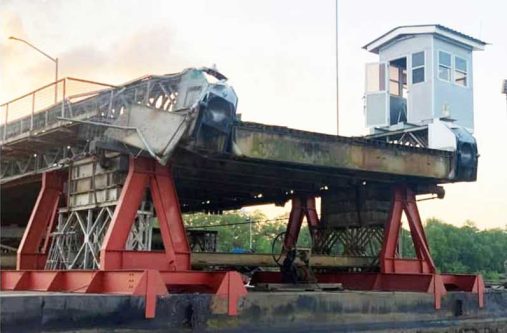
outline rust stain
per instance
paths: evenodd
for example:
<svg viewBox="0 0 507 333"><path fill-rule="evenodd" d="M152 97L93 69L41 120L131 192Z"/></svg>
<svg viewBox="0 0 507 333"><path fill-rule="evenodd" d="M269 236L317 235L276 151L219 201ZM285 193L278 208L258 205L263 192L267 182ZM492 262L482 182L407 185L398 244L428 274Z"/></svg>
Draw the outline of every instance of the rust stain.
<svg viewBox="0 0 507 333"><path fill-rule="evenodd" d="M449 179L452 169L452 159L442 154L432 154L423 150L419 152L415 150L407 151L390 147L377 147L369 145L350 142L334 141L320 141L271 133L251 132L241 130L236 137L236 142L244 156L252 158L278 161L283 162L314 165L324 167L331 167L356 171L366 171L408 176L415 176L442 179Z"/></svg>

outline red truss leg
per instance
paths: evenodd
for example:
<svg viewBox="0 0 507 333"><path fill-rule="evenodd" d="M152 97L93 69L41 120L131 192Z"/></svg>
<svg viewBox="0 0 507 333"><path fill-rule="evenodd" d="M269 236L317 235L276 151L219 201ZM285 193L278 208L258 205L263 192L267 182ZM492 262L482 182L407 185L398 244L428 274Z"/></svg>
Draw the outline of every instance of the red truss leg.
<svg viewBox="0 0 507 333"><path fill-rule="evenodd" d="M179 203L171 173L169 168L160 165L153 160L142 158L135 159L131 157L129 172L111 222L102 245L100 258L102 270L127 269L190 270L190 251L181 215ZM129 251L125 250L125 244L135 219L136 214L142 200L147 187L150 187L152 198L159 223L165 252Z"/></svg>
<svg viewBox="0 0 507 333"><path fill-rule="evenodd" d="M237 302L239 298L246 295L246 290L240 275L236 272L191 272L190 249L187 239L175 186L170 169L159 164L155 160L141 158L137 159L131 158L129 172L113 217L101 249L101 270L106 271L121 269L143 269L156 270L166 287L192 292L202 290L214 293L220 298L227 299L227 313L231 315L237 315ZM125 244L145 191L149 186L160 228L161 234L164 246L164 252L145 251L125 251ZM160 288L154 292L146 291L147 318L154 316L155 296L159 294Z"/></svg>
<svg viewBox="0 0 507 333"><path fill-rule="evenodd" d="M287 227L284 240L284 249L291 249L296 245L300 230L303 221L304 215L304 209L302 205L302 200L299 198L292 198L292 205L290 213Z"/></svg>
<svg viewBox="0 0 507 333"><path fill-rule="evenodd" d="M380 264L382 273L435 273L436 269L430 254L428 245L416 204L414 192L405 186L396 186L393 191L393 199L391 207L390 215L385 227L384 241L382 249L380 253ZM406 259L398 258L396 253L401 227L401 217L404 210L409 223L411 235L413 241L417 259Z"/></svg>
<svg viewBox="0 0 507 333"><path fill-rule="evenodd" d="M292 205L288 223L284 240L284 248L287 249L293 248L297 242L303 219L306 217L310 232L313 240L315 241L318 236L317 228L319 224L319 218L316 210L315 197L307 197L299 198L297 197L292 199Z"/></svg>
<svg viewBox="0 0 507 333"><path fill-rule="evenodd" d="M17 256L17 269L43 269L46 261L48 242L50 233L51 233L63 190L63 185L66 178L65 172L57 171L47 172L42 174L42 185L36 202L18 249Z"/></svg>
<svg viewBox="0 0 507 333"><path fill-rule="evenodd" d="M385 227L384 243L380 255L380 277L376 280L375 289L388 290L417 290L429 292L434 294L436 309L440 308L441 302L441 296L452 290L458 290L478 293L479 306L483 307L484 284L480 275L443 275L437 274L436 267L430 253L429 247L418 210L416 202L415 194L407 185L400 185L393 188L393 197L390 215ZM398 245L402 211L407 217L411 235L417 259L397 258L396 249ZM427 284L423 282L427 278ZM408 279L403 278L405 275Z"/></svg>
<svg viewBox="0 0 507 333"><path fill-rule="evenodd" d="M319 237L319 233L318 229L320 222L316 209L315 197L308 197L306 200L306 207L305 214L313 242L317 244Z"/></svg>

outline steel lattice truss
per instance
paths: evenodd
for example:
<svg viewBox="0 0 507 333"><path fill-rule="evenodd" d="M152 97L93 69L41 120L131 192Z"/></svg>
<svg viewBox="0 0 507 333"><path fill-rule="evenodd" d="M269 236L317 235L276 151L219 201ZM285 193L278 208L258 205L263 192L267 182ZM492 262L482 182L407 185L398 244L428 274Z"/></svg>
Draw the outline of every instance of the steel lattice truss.
<svg viewBox="0 0 507 333"><path fill-rule="evenodd" d="M100 269L100 263L99 253L106 233L114 213L115 206L108 206L106 207L96 208L69 212L66 210L60 210L56 231L52 233L52 241L45 269L51 270L62 269ZM126 250L151 250L151 245L153 225L153 210L139 210L135 222L129 235L126 245Z"/></svg>
<svg viewBox="0 0 507 333"><path fill-rule="evenodd" d="M36 174L45 170L49 170L53 168L58 168L62 165L68 163L69 161L76 160L87 155L88 147L88 142L86 142L76 144L72 146L68 145L64 145L59 147L55 147L41 152L30 154L24 154L13 159L12 159L7 156L1 159L0 175L0 179L31 174Z"/></svg>
<svg viewBox="0 0 507 333"><path fill-rule="evenodd" d="M319 240L317 244L314 244L314 252L321 254L332 254L338 246L341 255L356 256L366 256L377 257L380 250L383 238L384 228L381 226L366 226L364 227L351 227L329 228L319 229Z"/></svg>

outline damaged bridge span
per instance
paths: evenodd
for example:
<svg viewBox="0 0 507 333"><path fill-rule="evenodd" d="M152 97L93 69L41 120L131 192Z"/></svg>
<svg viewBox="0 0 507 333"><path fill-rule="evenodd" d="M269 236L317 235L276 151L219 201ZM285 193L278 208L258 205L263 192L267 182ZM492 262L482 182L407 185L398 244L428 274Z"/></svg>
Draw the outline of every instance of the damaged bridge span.
<svg viewBox="0 0 507 333"><path fill-rule="evenodd" d="M416 196L422 194L444 195L442 184L476 180L478 153L473 136L465 134L455 135L458 149L450 151L432 149L406 141L377 138L338 136L242 121L236 114L237 96L225 77L213 69L187 69L177 74L144 77L119 86L109 86L70 96L62 95L62 100L39 110L33 108L29 116L7 121L0 128L2 154L0 178L2 197L2 228L26 227L16 253L16 271L2 271L2 290L28 290L87 293L121 294L144 298L144 317L154 318L162 296L177 293L205 293L217 298L210 311L233 316L255 312L250 302L255 299L245 288L245 277L237 272L238 267L266 267L268 271L255 271L249 280L256 288L287 284L288 274L283 267L284 261L297 259L302 263L297 274L289 275L289 281L322 286L339 286L351 290L422 292L432 297L424 303L432 309L451 308L448 293L462 291L476 312L484 307L484 285L480 276L439 274L431 257L416 203ZM263 204L285 205L288 201L292 205L286 231L273 240L273 250L279 245L281 253L261 254L197 253L192 251L181 213L199 212L215 213ZM407 216L417 258L401 258L396 250L403 212ZM297 237L306 218L312 240L312 249L297 249ZM156 251L152 246L155 216L164 250ZM16 101L2 106L11 111ZM315 199L321 198L320 215ZM55 82L55 88L69 81ZM10 249L19 245L8 243Z"/></svg>

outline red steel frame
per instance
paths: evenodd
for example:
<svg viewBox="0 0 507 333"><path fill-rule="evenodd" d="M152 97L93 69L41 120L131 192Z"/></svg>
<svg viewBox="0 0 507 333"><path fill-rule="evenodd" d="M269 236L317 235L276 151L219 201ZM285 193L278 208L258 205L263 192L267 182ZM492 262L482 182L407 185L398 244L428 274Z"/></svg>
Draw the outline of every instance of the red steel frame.
<svg viewBox="0 0 507 333"><path fill-rule="evenodd" d="M130 159L130 169L110 225L104 239L100 255L101 269L105 270L145 268L171 271L182 270L190 270L190 251L182 218L178 199L174 183L169 168L163 166L150 159ZM152 199L159 223L165 252L134 251L125 251L125 244L135 219L136 214L148 186L151 191Z"/></svg>
<svg viewBox="0 0 507 333"><path fill-rule="evenodd" d="M42 187L18 250L16 271L1 271L1 290L28 290L141 295L145 297L146 318L155 317L156 295L166 295L171 291L205 291L210 292L227 301L227 314L237 315L237 300L247 294L242 279L238 272L206 272L190 270L190 253L175 187L170 168L161 166L153 160L142 158L131 158L128 175L101 249L101 269L94 271L43 271L47 254L49 238L62 196L66 174L59 171L46 172L42 178ZM380 272L319 273L316 277L320 283L342 283L346 289L394 291L420 291L434 294L435 308L440 308L442 295L451 290L467 291L478 294L479 306L483 307L484 284L481 275L460 275L438 274L431 256L417 207L414 193L406 184L394 187L390 216L385 226L385 235L380 257ZM125 243L135 219L136 213L147 187L149 187L159 222L165 251L125 251ZM284 241L285 250L296 245L303 219L307 219L314 240L318 237L319 220L316 209L314 196L294 198ZM397 256L398 239L401 227L401 216L404 211L407 217L417 259L404 259ZM280 272L260 272L253 276L253 282L278 283L282 281Z"/></svg>
<svg viewBox="0 0 507 333"><path fill-rule="evenodd" d="M66 177L65 173L58 171L44 173L42 176L42 185L36 202L18 249L17 256L17 269L43 269L45 265L50 236L60 202Z"/></svg>
<svg viewBox="0 0 507 333"><path fill-rule="evenodd" d="M390 214L385 226L384 240L380 254L380 272L343 272L321 273L314 274L319 283L342 283L345 289L360 290L393 291L413 291L430 293L434 295L434 305L437 310L441 307L441 297L449 291L463 291L476 293L478 297L479 308L484 306L484 283L480 275L463 275L439 274L432 259L420 216L417 207L415 193L406 185L398 185L393 188L393 196ZM315 198L311 197L293 198L284 244L285 249L290 249L296 244L303 218L306 216L310 226L318 226L320 222L315 209ZM401 218L404 211L407 218L416 254L416 259L401 258L397 256L398 241L401 228ZM253 277L251 283L282 283L282 278L280 272L258 272ZM318 237L318 233L313 232L311 237Z"/></svg>
<svg viewBox="0 0 507 333"><path fill-rule="evenodd" d="M308 197L302 198L296 197L292 199L292 206L286 231L283 244L285 249L292 249L296 244L302 224L304 218L306 217L310 232L312 233L312 239L314 240L318 239L318 230L319 220L316 208L315 197Z"/></svg>
<svg viewBox="0 0 507 333"><path fill-rule="evenodd" d="M145 316L152 319L155 315L156 303L156 295L167 295L170 291L209 292L226 301L228 315L237 315L237 300L247 294L241 275L233 271L210 272L190 270L190 253L177 195L170 168L162 166L153 160L144 158L130 158L129 172L102 246L100 258L101 262L100 270L90 271L44 271L47 254L49 237L63 193L65 174L61 172L47 172L43 174L41 190L17 254L17 271L1 271L1 290L26 290L95 293L140 295L145 297ZM150 189L159 224L165 251L127 251L124 246L147 187Z"/></svg>
<svg viewBox="0 0 507 333"><path fill-rule="evenodd" d="M416 202L415 195L411 189L405 186L396 186L393 191L393 200L389 218L385 228L385 233L383 246L380 255L380 267L382 273L436 273L436 268L430 253L428 244L417 207ZM397 257L398 240L401 228L401 216L404 211L408 221L417 259L404 259Z"/></svg>

